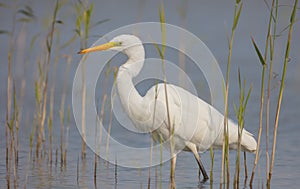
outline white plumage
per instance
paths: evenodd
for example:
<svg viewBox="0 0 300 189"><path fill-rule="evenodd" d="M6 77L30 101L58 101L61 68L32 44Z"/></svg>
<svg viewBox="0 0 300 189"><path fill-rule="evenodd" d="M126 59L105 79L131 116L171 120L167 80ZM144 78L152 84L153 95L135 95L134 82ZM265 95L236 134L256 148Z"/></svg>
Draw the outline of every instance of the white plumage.
<svg viewBox="0 0 300 189"><path fill-rule="evenodd" d="M157 141L161 140L166 141L170 138L169 127L167 116L164 84L159 84L150 88L144 97L140 95L133 84L132 79L137 76L143 66L145 55L144 48L140 39L133 35L120 35L111 40L109 43L80 51L81 54L94 51L110 49L122 52L128 56L127 62L120 66L117 77L117 89L124 109L138 130L152 132L153 139ZM167 84L167 90L169 109L169 113L171 124L174 129L173 133L174 137L175 152L181 150L192 151L204 176L204 180L208 178L205 170L201 162L198 152L204 152L212 146L214 148L221 148L223 140L224 133L224 116L211 105L194 95L180 87L171 84ZM243 151L255 152L257 143L252 134L244 129L242 133L241 146ZM229 149L237 149L238 137L238 126L232 121L228 119Z"/></svg>

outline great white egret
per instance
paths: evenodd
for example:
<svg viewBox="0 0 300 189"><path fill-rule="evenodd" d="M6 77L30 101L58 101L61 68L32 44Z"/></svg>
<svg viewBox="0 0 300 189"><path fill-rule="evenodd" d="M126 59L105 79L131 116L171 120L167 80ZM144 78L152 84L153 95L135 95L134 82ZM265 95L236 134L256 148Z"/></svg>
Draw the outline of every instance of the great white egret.
<svg viewBox="0 0 300 189"><path fill-rule="evenodd" d="M170 131L166 113L166 100L164 84L159 84L153 87L147 92L145 96L141 96L133 84L132 79L138 75L143 66L145 55L145 51L142 43L140 39L133 35L121 35L114 38L109 42L105 44L81 50L78 54L83 54L97 51L108 50L108 49L122 52L128 56L128 60L119 68L116 81L118 93L123 107L130 118L138 129L151 132L155 140L164 141L170 139ZM203 152L211 147L216 148L222 147L224 131L224 123L223 125L224 116L211 105L194 95L180 87L171 84L167 84L167 90L169 113L171 124L174 128L172 132L174 144L174 154L172 154L176 163L176 151L183 149L183 150L193 152L199 167L199 176L201 171L205 180L209 178L200 159L198 152ZM257 143L252 134L243 129L241 139L241 150L255 153ZM228 127L229 145L230 149L237 149L238 139L238 126L233 121L229 120ZM154 99L161 104L159 107L153 109L153 105Z"/></svg>

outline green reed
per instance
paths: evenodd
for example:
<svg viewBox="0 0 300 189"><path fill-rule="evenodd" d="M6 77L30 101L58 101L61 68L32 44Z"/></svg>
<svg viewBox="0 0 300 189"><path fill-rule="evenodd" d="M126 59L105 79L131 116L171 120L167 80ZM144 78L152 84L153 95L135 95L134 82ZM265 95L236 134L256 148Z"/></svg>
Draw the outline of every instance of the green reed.
<svg viewBox="0 0 300 189"><path fill-rule="evenodd" d="M32 58L33 46L38 42L42 44L38 52L39 56L36 57L37 76L34 80L34 96L35 103L32 127L29 136L29 145L30 151L28 154L28 166L31 161L31 156L32 150L35 145L35 150L36 158L48 157L51 172L52 163L53 139L53 131L56 127L53 125L55 118L53 113L55 98L55 88L56 68L57 64L61 59L61 49L70 46L76 39L76 35L60 47L60 31L58 25L63 26L63 21L58 19L59 13L67 1L54 1L52 13L46 21L47 31L39 31L31 38L29 51L18 44L26 44L27 40L22 40L27 33L26 26L31 23L35 23L39 27L34 11L30 5L26 5L16 0L11 5L4 3L0 3L0 8L12 9L13 14L12 21L12 27L9 31L2 28L0 30L0 35L8 35L9 39L7 59L7 91L5 135L6 137L6 163L7 185L10 189L12 178L15 189L19 185L18 180L18 156L20 145L19 130L22 125L21 118L23 108L23 100L26 88L26 77L27 67ZM64 85L61 97L60 117L61 121L61 142L60 146L61 156L61 162L65 167L66 163L66 157L68 142L68 133L70 126L70 107L68 108L67 117L67 126L66 135L64 130L65 120L64 115L69 71L72 60L72 56L68 55L63 55L67 63ZM26 55L21 65L16 65L15 56L21 50ZM22 67L26 66L20 82L14 67ZM86 14L85 23L90 19L92 8L90 7ZM29 165L25 175L24 189L27 186L29 170ZM86 24L85 31L85 37L87 39L89 24ZM108 19L96 23L96 25L108 21ZM55 163L57 163L57 148L56 150Z"/></svg>
<svg viewBox="0 0 300 189"><path fill-rule="evenodd" d="M14 47L13 49L16 29L16 11L14 11L12 22L12 28L10 32L8 32L10 38L9 39L9 47L7 59L8 66L7 87L7 93L6 114L6 125L5 129L6 143L6 171L7 175L6 176L7 183L7 187L10 187L10 179L11 173L10 175L11 167L11 161L10 157L12 157L12 153L14 144L13 135L12 128L13 130L12 123L11 113L12 103L12 90L13 86L12 71L12 57L14 53ZM15 0L14 2L14 7L16 7L15 3L17 2Z"/></svg>
<svg viewBox="0 0 300 189"><path fill-rule="evenodd" d="M159 48L157 44L156 47L157 51L158 50L160 58L161 58L162 62L162 69L164 80L165 99L166 105L167 121L169 130L170 150L171 157L170 176L170 188L175 188L175 170L176 158L176 154L174 154L174 146L175 148L174 139L174 126L171 121L170 114L168 96L167 83L167 79L166 77L164 56L166 47L166 31L165 24L166 22L164 8L163 2L159 8L159 16L160 20L162 37L162 41L161 48Z"/></svg>
<svg viewBox="0 0 300 189"><path fill-rule="evenodd" d="M59 55L60 47L60 31L57 27L55 30L56 35L56 40L55 45L53 62L51 82L50 85L50 93L49 104L48 123L48 160L51 168L52 163L53 141L53 124L54 116L53 118L54 101L56 77L56 71L57 63L59 62L60 54Z"/></svg>
<svg viewBox="0 0 300 189"><path fill-rule="evenodd" d="M225 89L224 99L225 103L224 120L224 136L222 150L222 163L220 179L220 188L222 188L222 184L225 180L224 177L226 171L227 179L227 183L229 183L230 179L229 159L229 155L228 134L228 99L229 93L228 95L229 89L229 79L231 62L233 43L236 29L239 19L243 5L243 4L240 0L236 0L235 4L233 24L231 30L231 38L230 36L228 47L229 49L227 61L227 65ZM225 169L225 165L226 163L226 167Z"/></svg>
<svg viewBox="0 0 300 189"><path fill-rule="evenodd" d="M270 109L270 103L271 87L271 83L273 76L273 68L274 50L274 46L276 38L277 26L278 13L278 9L279 3L278 5L278 0L276 0L275 11L275 12L273 15L274 19L273 28L273 34L269 36L270 38L270 49L269 68L269 73L267 86L267 90L266 113L266 167L266 174L268 178L269 164L269 158L270 160L269 153L269 133Z"/></svg>
<svg viewBox="0 0 300 189"><path fill-rule="evenodd" d="M244 127L245 121L244 116L245 118L245 113L247 104L252 90L252 84L249 88L247 94L245 90L246 84L246 79L244 79L243 85L241 79L240 70L238 70L238 77L239 95L239 106L237 107L238 106L234 104L234 107L237 119L238 119L238 144L236 161L235 170L234 183L234 188L239 188L240 168L240 160L241 146L242 134ZM245 165L244 163L245 169L245 181L247 178L246 163ZM244 152L244 157L246 157L245 153Z"/></svg>
<svg viewBox="0 0 300 189"><path fill-rule="evenodd" d="M257 46L255 41L253 37L252 38L252 43L258 56L260 61L262 65L261 82L261 90L260 107L259 126L258 136L256 154L254 164L252 171L250 182L250 184L251 186L254 178L254 177L256 166L258 162L259 158L260 146L261 137L263 126L263 115L264 103L265 93L264 95L265 87L265 73L267 65L266 63L267 59L269 43L270 42L269 39L270 39L272 26L273 16L274 3L275 1L273 0L272 2L272 6L270 12L268 27L267 35L265 45L265 52L263 57L258 47ZM275 23L276 25L276 21L275 19ZM274 48L272 47L270 46L270 48Z"/></svg>
<svg viewBox="0 0 300 189"><path fill-rule="evenodd" d="M269 22L266 40L265 51L264 56L263 56L256 43L252 36L252 42L256 52L263 67L262 71L261 88L260 118L260 122L258 136L258 141L255 160L250 181L250 185L251 187L254 179L255 169L259 159L260 145L261 136L263 124L263 118L264 96L265 73L267 64L268 56L269 51L269 71L267 87L267 92L266 115L266 162L267 182L267 186L270 187L270 183L274 164L275 154L277 135L278 123L281 106L282 96L283 92L287 65L289 60L289 55L290 49L291 39L293 28L295 22L295 18L297 7L298 0L295 0L292 12L291 12L288 36L283 65L281 81L275 117L273 142L272 149L271 163L269 156L269 133L270 111L270 97L271 89L272 71L274 56L275 41L277 36L276 32L277 30L278 8L278 0L273 0L272 5L270 11Z"/></svg>
<svg viewBox="0 0 300 189"><path fill-rule="evenodd" d="M43 145L43 150L47 149L46 148L45 141L46 141L45 136L45 131L44 127L47 114L47 109L48 89L48 84L50 68L52 50L56 24L58 12L61 7L59 1L57 0L55 4L55 9L54 7L51 23L49 30L49 32L46 38L46 53L47 51L46 59L43 66L44 66L40 84L41 89L42 97L39 109L41 113L40 112L39 123L39 129L37 142L36 151L38 153L40 146Z"/></svg>
<svg viewBox="0 0 300 189"><path fill-rule="evenodd" d="M93 12L93 9L94 5L92 1L89 6L87 1L80 2L82 1L78 1L78 3L76 6L77 17L76 18L76 28L75 30L78 35L80 39L80 48L83 49L87 47L87 41L89 36L89 32L91 20L91 16ZM81 155L84 160L86 156L86 146L85 139L86 141L85 128L86 118L85 120L86 106L85 107L86 102L86 94L85 73L85 67L84 65L85 61L83 61L82 72L82 97L81 106L82 112L81 116L82 140L82 144Z"/></svg>
<svg viewBox="0 0 300 189"><path fill-rule="evenodd" d="M21 8L17 1L13 1L12 5L4 3L0 3L0 8L5 8L9 9L13 12L12 21L12 27L10 31L6 30L0 30L0 34L8 35L9 39L7 59L7 86L6 117L5 129L6 145L5 156L6 164L6 173L7 187L10 188L10 184L11 170L13 174L13 180L14 188L16 188L18 184L18 173L19 151L20 143L19 132L22 112L19 110L22 110L25 81L23 76L20 80L14 75L14 68L19 67L16 63L17 58L13 57L18 54L15 52L20 49L15 48L16 44L20 44L23 40L19 36L26 35L25 31L25 27L27 23L32 22L35 18L32 9L28 6ZM21 26L20 30L16 29Z"/></svg>
<svg viewBox="0 0 300 189"><path fill-rule="evenodd" d="M289 28L288 34L286 47L285 51L285 55L283 63L283 67L282 72L281 81L278 99L275 117L273 141L271 158L269 174L267 180L268 186L270 186L270 184L272 176L276 149L277 135L279 116L281 108L282 99L285 81L286 72L287 68L287 65L289 61L289 57L291 42L293 27L295 23L296 12L297 10L298 0L295 0L292 12L291 12Z"/></svg>
<svg viewBox="0 0 300 189"><path fill-rule="evenodd" d="M264 97L264 93L265 73L266 65L265 60L261 54L253 38L252 37L252 42L254 46L259 58L263 68L262 70L261 79L261 92L260 105L260 109L259 126L258 137L257 142L256 155L253 168L252 171L252 173L250 181L250 185L252 184L254 177L255 169L258 162L259 154L260 143L261 139L262 129L263 122L262 124L263 119L263 115ZM267 45L266 46L267 48Z"/></svg>
<svg viewBox="0 0 300 189"><path fill-rule="evenodd" d="M162 62L162 71L164 79L163 84L164 84L165 98L166 105L167 121L168 126L169 130L170 150L171 159L170 176L170 188L175 188L175 173L176 155L174 152L174 135L174 130L175 128L171 121L170 114L169 103L168 98L167 81L165 69L165 59L166 39L166 29L165 25L166 21L165 16L164 7L163 3L161 3L159 9L159 17L161 26L162 40L161 47L159 47L159 45L155 43L153 43L155 47L159 54L160 58ZM160 145L163 142L161 137L154 134L154 137L159 137ZM161 154L162 156L162 152L161 150Z"/></svg>
<svg viewBox="0 0 300 189"><path fill-rule="evenodd" d="M60 130L60 150L61 158L60 158L62 163L66 164L66 160L68 141L68 133L69 127L68 128L67 126L66 137L63 136L65 136L64 132L65 134L65 104L67 92L68 80L69 76L70 66L73 60L71 55L65 55L65 59L67 64L66 66L65 75L61 96L61 100L59 113L61 125ZM67 125L69 126L70 118L70 111L68 108L67 117Z"/></svg>

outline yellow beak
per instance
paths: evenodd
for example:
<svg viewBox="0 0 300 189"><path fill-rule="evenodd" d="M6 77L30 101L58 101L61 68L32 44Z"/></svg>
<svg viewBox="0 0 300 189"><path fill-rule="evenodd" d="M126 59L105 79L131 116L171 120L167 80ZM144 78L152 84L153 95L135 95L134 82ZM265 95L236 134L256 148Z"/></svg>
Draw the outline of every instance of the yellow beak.
<svg viewBox="0 0 300 189"><path fill-rule="evenodd" d="M97 46L81 50L81 51L77 53L79 54L84 54L97 51L101 51L106 50L119 45L119 43L115 42L110 42Z"/></svg>

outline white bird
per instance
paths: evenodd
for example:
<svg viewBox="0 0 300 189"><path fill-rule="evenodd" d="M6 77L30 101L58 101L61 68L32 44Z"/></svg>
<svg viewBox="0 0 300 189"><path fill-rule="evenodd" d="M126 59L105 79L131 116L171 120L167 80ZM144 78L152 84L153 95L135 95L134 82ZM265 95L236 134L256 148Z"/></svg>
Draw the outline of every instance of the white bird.
<svg viewBox="0 0 300 189"><path fill-rule="evenodd" d="M172 131L174 147L174 154L172 154L176 163L176 152L180 150L189 151L193 152L199 167L199 176L201 171L206 181L208 176L200 159L198 152L203 152L211 147L218 148L222 147L224 133L224 116L212 106L206 102L182 88L171 84L167 84L167 91L169 114L167 116L166 99L164 84L159 84L154 86L147 92L145 96L141 96L133 84L132 79L138 75L143 66L145 55L145 51L142 43L140 39L133 35L121 35L114 38L109 42L105 44L85 49L78 53L83 54L96 51L109 50L115 50L123 53L128 56L128 61L119 67L116 81L118 93L123 107L131 120L138 129L151 132L154 140L163 141L167 141L170 137L170 131L168 117L169 116L170 125L174 128ZM257 144L255 139L251 133L243 129L241 140L241 149L244 151L255 152ZM238 126L233 121L228 120L229 149L237 149L238 143Z"/></svg>

